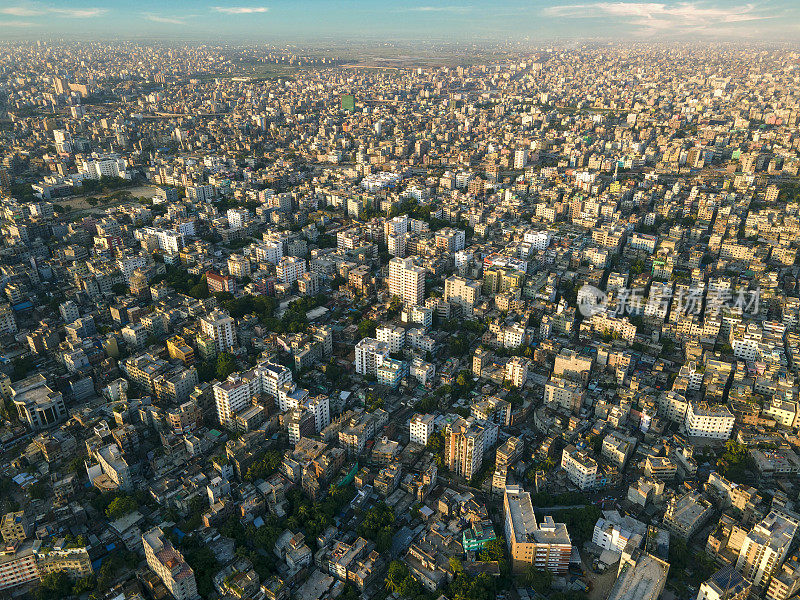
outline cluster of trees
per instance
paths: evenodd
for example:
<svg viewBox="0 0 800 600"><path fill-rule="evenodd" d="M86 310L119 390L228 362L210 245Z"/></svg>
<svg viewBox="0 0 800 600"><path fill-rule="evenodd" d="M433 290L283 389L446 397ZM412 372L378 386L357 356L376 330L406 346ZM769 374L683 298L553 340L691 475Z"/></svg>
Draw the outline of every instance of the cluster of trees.
<svg viewBox="0 0 800 600"><path fill-rule="evenodd" d="M580 492L570 492L554 495L544 492L538 492L531 494L532 506L540 508L554 506L566 506L582 504L587 504L588 500L584 494Z"/></svg>
<svg viewBox="0 0 800 600"><path fill-rule="evenodd" d="M705 580L716 568L714 561L710 556L703 551L694 551L689 549L685 540L673 536L670 540L668 556L670 567L669 578L675 582L686 583L697 586Z"/></svg>
<svg viewBox="0 0 800 600"><path fill-rule="evenodd" d="M566 525L574 544L580 547L587 541L591 539L593 534L595 524L602 515L601 510L595 505L592 504L585 507L560 510L553 513L553 517L556 522L562 522Z"/></svg>
<svg viewBox="0 0 800 600"><path fill-rule="evenodd" d="M363 338L368 337L374 338L376 334L377 323L371 319L363 319L358 325L358 332L359 338Z"/></svg>
<svg viewBox="0 0 800 600"><path fill-rule="evenodd" d="M40 582L40 587L37 589L35 597L39 600L60 600L71 595L78 596L95 590L97 586L97 578L93 575L83 578L75 580L70 577L63 571L59 571L43 575Z"/></svg>
<svg viewBox="0 0 800 600"><path fill-rule="evenodd" d="M746 475L747 468L750 464L750 457L748 449L746 445L739 443L734 440L728 440L725 444L725 451L717 462L717 470L723 475L730 480L741 484Z"/></svg>
<svg viewBox="0 0 800 600"><path fill-rule="evenodd" d="M263 321L272 317L278 304L273 298L265 296L244 296L240 298L236 298L229 292L218 292L215 295L221 308L227 311L233 318L238 319L249 314L255 314Z"/></svg>
<svg viewBox="0 0 800 600"><path fill-rule="evenodd" d="M199 299L209 298L210 294L205 275L201 276L193 275L187 271L170 265L166 267L166 273L155 277L151 282L151 285L163 281L179 292L194 298Z"/></svg>
<svg viewBox="0 0 800 600"><path fill-rule="evenodd" d="M428 436L427 449L434 455L437 465L437 467L441 469L445 467L445 444L444 433L440 431L435 431Z"/></svg>
<svg viewBox="0 0 800 600"><path fill-rule="evenodd" d="M104 512L109 520L116 520L138 509L138 505L135 499L126 495L119 495L110 502Z"/></svg>
<svg viewBox="0 0 800 600"><path fill-rule="evenodd" d="M26 377L35 366L35 362L32 356L27 356L25 357L19 357L12 359L13 370L11 376L12 381L17 381Z"/></svg>
<svg viewBox="0 0 800 600"><path fill-rule="evenodd" d="M221 352L215 360L203 361L196 366L199 380L203 382L212 381L215 377L220 381L224 381L232 373L237 372L237 367L235 357L228 352Z"/></svg>
<svg viewBox="0 0 800 600"><path fill-rule="evenodd" d="M307 312L325 304L329 298L321 294L313 297L310 296L301 298L290 303L283 315L280 319L273 316L266 318L261 318L262 323L270 330L279 333L291 332L292 333L297 333L305 331L308 327Z"/></svg>
<svg viewBox="0 0 800 600"><path fill-rule="evenodd" d="M385 502L380 502L367 511L363 520L358 529L359 535L376 543L379 552L385 552L391 548L392 540L394 533L395 517L392 511Z"/></svg>
<svg viewBox="0 0 800 600"><path fill-rule="evenodd" d="M259 479L265 479L275 473L281 465L282 459L282 454L276 450L269 450L258 460L251 465L247 470L244 479L250 483Z"/></svg>
<svg viewBox="0 0 800 600"><path fill-rule="evenodd" d="M411 575L407 566L402 562L398 560L394 560L389 564L384 582L384 585L387 591L398 594L404 598L415 599L420 598L420 600L426 597L424 590L417 580Z"/></svg>
<svg viewBox="0 0 800 600"><path fill-rule="evenodd" d="M291 490L286 494L291 507L285 526L295 532L303 530L307 539L314 539L327 528L333 524L333 518L347 505L354 495L354 491L352 485L340 487L331 486L328 494L324 499L312 503L307 496L297 489Z"/></svg>
<svg viewBox="0 0 800 600"><path fill-rule="evenodd" d="M206 598L211 596L215 590L213 583L213 577L216 573L218 569L218 563L212 551L196 537L192 535L185 535L179 545L184 558L193 570L195 575L198 592L202 598Z"/></svg>

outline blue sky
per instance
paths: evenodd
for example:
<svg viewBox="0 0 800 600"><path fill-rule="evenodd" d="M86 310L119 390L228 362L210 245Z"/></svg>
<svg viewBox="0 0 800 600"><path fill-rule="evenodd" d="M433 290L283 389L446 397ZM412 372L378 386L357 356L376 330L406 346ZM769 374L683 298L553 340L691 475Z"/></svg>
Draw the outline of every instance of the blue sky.
<svg viewBox="0 0 800 600"><path fill-rule="evenodd" d="M429 39L484 40L612 39L622 40L687 39L729 39L753 41L800 40L800 3L796 0L769 0L745 3L735 0L639 2L617 1L554 2L546 0L485 0L478 2L455 0L419 0L412 2L389 2L382 0L235 0L231 2L194 0L54 0L50 1L0 0L0 39L32 39L62 37L73 39L146 38L196 40L212 42L312 40L321 38L414 40Z"/></svg>

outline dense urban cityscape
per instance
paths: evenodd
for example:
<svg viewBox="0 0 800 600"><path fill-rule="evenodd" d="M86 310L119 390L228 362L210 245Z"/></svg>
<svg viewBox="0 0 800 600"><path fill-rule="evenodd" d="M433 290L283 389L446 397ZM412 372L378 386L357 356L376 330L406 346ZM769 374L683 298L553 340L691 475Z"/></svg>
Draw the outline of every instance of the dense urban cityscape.
<svg viewBox="0 0 800 600"><path fill-rule="evenodd" d="M797 600L800 596L800 402L797 379L800 362L800 52L790 47L724 44L588 43L525 49L383 49L372 54L297 46L116 42L0 42L0 450L0 597L53 599L410 600Z"/></svg>

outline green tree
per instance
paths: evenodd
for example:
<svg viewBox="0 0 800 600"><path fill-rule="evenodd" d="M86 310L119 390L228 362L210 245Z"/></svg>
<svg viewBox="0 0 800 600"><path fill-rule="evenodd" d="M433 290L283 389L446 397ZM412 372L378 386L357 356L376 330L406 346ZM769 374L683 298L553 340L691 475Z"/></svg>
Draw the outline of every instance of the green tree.
<svg viewBox="0 0 800 600"><path fill-rule="evenodd" d="M377 325L375 321L371 319L365 319L360 322L358 326L358 333L360 338L370 337L374 337L376 332L376 327Z"/></svg>
<svg viewBox="0 0 800 600"><path fill-rule="evenodd" d="M111 501L111 502L106 509L105 514L111 520L116 520L138 509L138 506L135 500L128 496L120 496Z"/></svg>
<svg viewBox="0 0 800 600"><path fill-rule="evenodd" d="M540 594L546 594L551 590L552 580L552 576L550 572L546 570L537 569L534 565L529 565L525 573L525 580L526 584Z"/></svg>
<svg viewBox="0 0 800 600"><path fill-rule="evenodd" d="M407 566L402 561L394 560L389 564L384 582L386 589L393 593L399 593L403 582L409 573Z"/></svg>
<svg viewBox="0 0 800 600"><path fill-rule="evenodd" d="M216 376L218 380L223 381L231 374L237 370L234 356L227 352L221 352L217 358L216 369Z"/></svg>
<svg viewBox="0 0 800 600"><path fill-rule="evenodd" d="M73 585L69 576L64 571L57 571L43 575L40 582L40 587L36 597L46 600L59 600L70 595Z"/></svg>

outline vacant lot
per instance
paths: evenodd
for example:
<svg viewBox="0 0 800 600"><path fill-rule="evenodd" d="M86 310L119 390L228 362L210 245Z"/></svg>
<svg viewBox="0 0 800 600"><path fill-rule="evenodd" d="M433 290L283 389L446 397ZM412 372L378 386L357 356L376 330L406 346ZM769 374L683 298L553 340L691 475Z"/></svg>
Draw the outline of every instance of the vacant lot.
<svg viewBox="0 0 800 600"><path fill-rule="evenodd" d="M155 194L157 187L150 185L144 185L126 188L122 188L104 193L100 192L86 195L75 196L67 198L53 200L54 203L69 209L70 213L85 211L88 212L101 212L108 207L125 202L132 198L145 197L150 198ZM101 200L94 206L90 205L86 200L93 197Z"/></svg>

